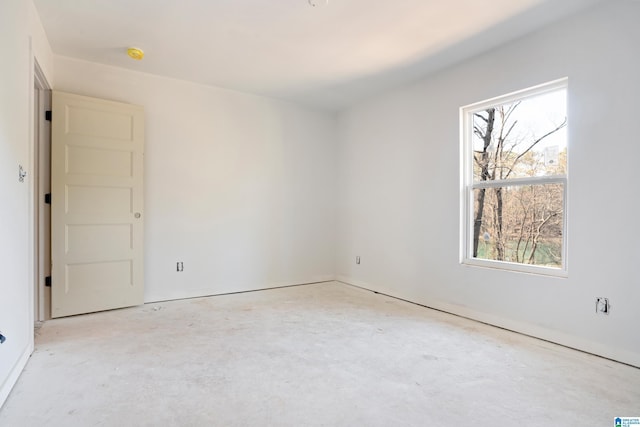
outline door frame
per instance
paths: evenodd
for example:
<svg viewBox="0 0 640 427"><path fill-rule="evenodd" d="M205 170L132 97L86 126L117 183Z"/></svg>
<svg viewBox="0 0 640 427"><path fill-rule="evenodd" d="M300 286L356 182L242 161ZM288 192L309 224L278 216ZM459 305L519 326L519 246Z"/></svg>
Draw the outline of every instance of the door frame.
<svg viewBox="0 0 640 427"><path fill-rule="evenodd" d="M32 224L33 281L34 297L34 322L47 320L51 318L51 301L50 288L45 287L45 277L50 274L51 262L50 205L45 205L44 194L50 192L51 184L50 164L51 160L51 130L50 123L46 119L46 111L51 110L51 88L43 72L36 59L34 57L33 78L32 115L33 113L32 128L33 133L31 150L32 156L31 198L32 208L31 212Z"/></svg>

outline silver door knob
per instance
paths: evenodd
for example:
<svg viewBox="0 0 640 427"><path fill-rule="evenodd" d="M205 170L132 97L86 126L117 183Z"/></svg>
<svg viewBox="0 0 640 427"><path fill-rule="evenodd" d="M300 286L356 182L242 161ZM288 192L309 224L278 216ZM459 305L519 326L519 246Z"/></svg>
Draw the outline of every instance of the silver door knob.
<svg viewBox="0 0 640 427"><path fill-rule="evenodd" d="M134 215L135 218L138 219L142 216L141 215L139 212L136 212Z"/></svg>

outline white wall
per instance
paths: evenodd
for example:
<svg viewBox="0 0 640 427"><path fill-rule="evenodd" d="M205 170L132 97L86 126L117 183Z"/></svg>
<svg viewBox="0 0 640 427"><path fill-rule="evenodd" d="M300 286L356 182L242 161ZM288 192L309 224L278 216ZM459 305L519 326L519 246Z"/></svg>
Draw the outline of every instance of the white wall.
<svg viewBox="0 0 640 427"><path fill-rule="evenodd" d="M334 279L334 270L336 121L334 116L300 108L282 101L61 57L55 57L56 90L144 105L146 114L145 180L145 301L154 301L240 291ZM176 272L176 261L184 261L184 272Z"/></svg>
<svg viewBox="0 0 640 427"><path fill-rule="evenodd" d="M33 349L33 256L31 212L33 208L33 182L30 178L33 171L32 116L33 70L35 56L49 81L51 81L52 53L36 12L31 1L17 0L0 1L0 26L2 33L0 40L0 56L2 63L0 70L0 256L2 262L2 279L0 283L0 330L8 339L0 348L0 406L4 401ZM18 181L18 165L23 165L28 174L23 184Z"/></svg>
<svg viewBox="0 0 640 427"><path fill-rule="evenodd" d="M31 42L32 54L48 81L49 85L53 85L53 80L54 76L53 69L53 64L54 56L46 34L41 22L37 9L31 0L26 1L28 9L28 19L29 37Z"/></svg>
<svg viewBox="0 0 640 427"><path fill-rule="evenodd" d="M371 289L527 333L640 366L640 309L640 280L636 193L639 152L637 110L640 87L639 25L640 2L631 0L610 1L425 79L416 84L393 91L345 111L339 118L340 146L338 272L339 279ZM566 76L569 80L569 117L570 123L568 221L568 278L564 279L459 265L460 224L459 107ZM613 307L610 316L595 315L595 299L598 295L610 298ZM355 255L362 256L362 265L355 265Z"/></svg>

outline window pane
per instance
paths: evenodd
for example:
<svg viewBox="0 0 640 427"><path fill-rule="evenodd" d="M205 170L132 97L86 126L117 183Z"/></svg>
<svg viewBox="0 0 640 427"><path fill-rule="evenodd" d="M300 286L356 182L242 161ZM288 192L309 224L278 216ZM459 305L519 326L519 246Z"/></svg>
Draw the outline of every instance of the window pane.
<svg viewBox="0 0 640 427"><path fill-rule="evenodd" d="M552 184L518 185L474 190L474 220L472 240L473 258L537 265L558 268L562 268L563 220L563 184L553 182Z"/></svg>
<svg viewBox="0 0 640 427"><path fill-rule="evenodd" d="M514 102L501 104L473 113L473 135L472 139L474 163L473 176L474 182L482 181L565 174L567 154L566 88L522 99Z"/></svg>

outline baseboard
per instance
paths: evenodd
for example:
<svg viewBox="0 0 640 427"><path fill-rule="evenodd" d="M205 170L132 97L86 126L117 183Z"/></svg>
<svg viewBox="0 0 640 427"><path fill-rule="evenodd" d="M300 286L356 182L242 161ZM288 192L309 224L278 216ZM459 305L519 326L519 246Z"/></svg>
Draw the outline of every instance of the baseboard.
<svg viewBox="0 0 640 427"><path fill-rule="evenodd" d="M33 350L31 345L26 347L0 388L0 407L1 409L23 370L24 369Z"/></svg>
<svg viewBox="0 0 640 427"><path fill-rule="evenodd" d="M640 368L640 354L616 348L612 348L596 342L579 338L572 335L542 327L509 319L457 305L434 300L422 301L409 300L371 285L348 277L339 275L336 280L343 283L386 295L447 313L477 321L560 345Z"/></svg>
<svg viewBox="0 0 640 427"><path fill-rule="evenodd" d="M266 290L321 283L331 282L336 280L335 275L326 275L324 276L315 276L307 280L271 283L266 285L259 285L242 287L237 289L229 289L218 291L213 291L209 289L192 290L188 292L178 292L166 294L151 295L145 298L145 304L184 299L197 298L238 293Z"/></svg>

